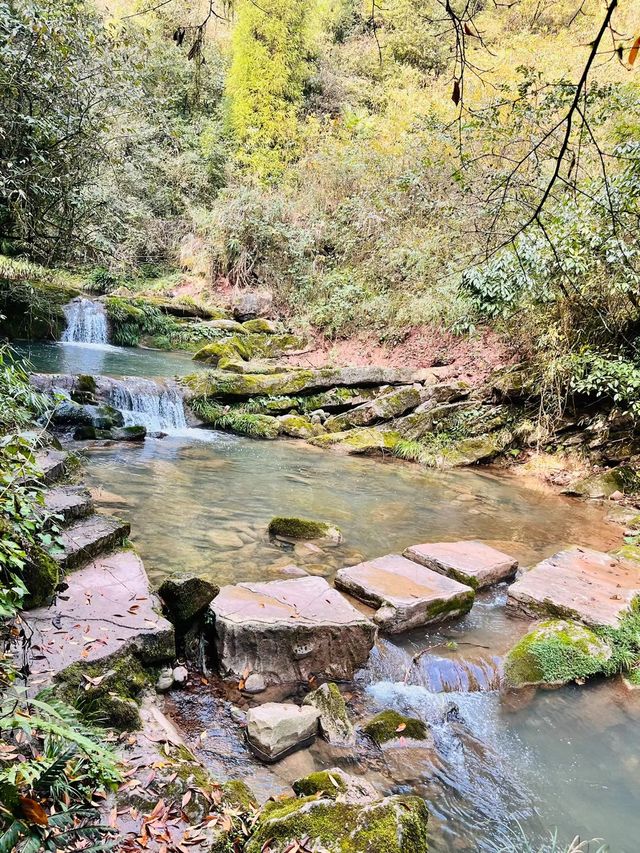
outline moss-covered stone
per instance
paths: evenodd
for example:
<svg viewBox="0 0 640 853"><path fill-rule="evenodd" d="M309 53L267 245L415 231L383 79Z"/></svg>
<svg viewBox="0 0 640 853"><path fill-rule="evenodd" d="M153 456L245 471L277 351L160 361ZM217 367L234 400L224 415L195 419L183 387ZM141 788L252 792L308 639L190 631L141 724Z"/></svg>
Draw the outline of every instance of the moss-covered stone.
<svg viewBox="0 0 640 853"><path fill-rule="evenodd" d="M154 674L145 669L137 658L130 654L126 654L92 664L76 663L54 676L55 691L62 699L71 704L81 704L99 717L101 721L119 730L133 730L141 727L141 719L136 701L144 687L153 682Z"/></svg>
<svg viewBox="0 0 640 853"><path fill-rule="evenodd" d="M376 715L363 726L363 730L377 745L382 745L392 740L400 738L408 738L418 740L423 740L427 739L428 730L427 726L423 721L405 716L394 710L385 710Z"/></svg>
<svg viewBox="0 0 640 853"><path fill-rule="evenodd" d="M339 432L353 428L389 420L417 407L421 403L422 397L418 388L412 386L393 389L387 393L348 411L330 418L326 421L325 428L331 432Z"/></svg>
<svg viewBox="0 0 640 853"><path fill-rule="evenodd" d="M22 338L50 340L58 340L65 327L66 321L63 309L65 305L81 293L78 289L64 285L36 280L11 281L0 278L0 335L12 339Z"/></svg>
<svg viewBox="0 0 640 853"><path fill-rule="evenodd" d="M43 606L49 603L53 597L54 593L59 581L59 568L57 562L43 549L39 547L32 547L22 571L22 578L28 591L28 595L25 599L23 605L25 609L29 609Z"/></svg>
<svg viewBox="0 0 640 853"><path fill-rule="evenodd" d="M219 588L204 578L191 574L174 574L164 580L158 592L172 618L179 626L183 627L202 614L208 605L219 592Z"/></svg>
<svg viewBox="0 0 640 853"><path fill-rule="evenodd" d="M272 853L282 853L292 843L308 835L311 845L320 846L329 853L412 853L426 853L428 813L424 801L417 797L388 797L377 802L363 805L337 802L330 798L320 799L315 796L272 803L264 807L258 819L255 830L246 847L246 853L261 853L267 843Z"/></svg>
<svg viewBox="0 0 640 853"><path fill-rule="evenodd" d="M341 534L337 529L326 523L307 519L292 517L273 517L268 526L268 532L270 536L305 541L310 541L326 539L341 539Z"/></svg>
<svg viewBox="0 0 640 853"><path fill-rule="evenodd" d="M531 685L545 685L556 686L591 677L605 671L613 652L611 646L594 632L581 624L570 620L546 620L527 633L507 654L504 665L505 682L513 688Z"/></svg>
<svg viewBox="0 0 640 853"><path fill-rule="evenodd" d="M320 424L314 424L307 418L301 415L287 414L279 418L280 430L283 434L293 437L307 439L323 434L325 430Z"/></svg>
<svg viewBox="0 0 640 853"><path fill-rule="evenodd" d="M320 712L319 725L323 737L330 743L337 745L352 745L355 741L355 732L348 715L345 701L337 685L331 682L322 685L316 690L308 694L305 698L303 704L313 706Z"/></svg>
<svg viewBox="0 0 640 853"><path fill-rule="evenodd" d="M253 333L266 334L276 334L278 330L276 324L272 321L265 318L255 318L257 319L248 320L241 324L247 332Z"/></svg>
<svg viewBox="0 0 640 853"><path fill-rule="evenodd" d="M319 771L295 781L292 786L296 795L300 797L306 797L322 793L327 799L336 799L340 794L345 792L347 788L346 784L339 774L332 773L331 771Z"/></svg>
<svg viewBox="0 0 640 853"><path fill-rule="evenodd" d="M615 492L621 492L625 494L636 494L640 492L640 477L631 466L620 466L609 470L586 477L565 491L566 493L586 498L607 498Z"/></svg>
<svg viewBox="0 0 640 853"><path fill-rule="evenodd" d="M401 440L399 434L392 430L372 427L356 429L335 433L328 433L310 440L311 444L320 447L328 447L345 452L351 455L383 455L391 452L397 443Z"/></svg>

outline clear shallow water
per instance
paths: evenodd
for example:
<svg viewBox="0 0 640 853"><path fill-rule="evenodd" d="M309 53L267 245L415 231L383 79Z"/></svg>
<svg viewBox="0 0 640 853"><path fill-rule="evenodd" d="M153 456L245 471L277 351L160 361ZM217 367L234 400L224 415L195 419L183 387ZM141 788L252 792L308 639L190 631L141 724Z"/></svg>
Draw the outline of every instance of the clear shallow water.
<svg viewBox="0 0 640 853"><path fill-rule="evenodd" d="M342 457L293 442L258 442L211 432L207 445L187 435L148 440L143 447L94 448L88 455L88 477L103 504L132 519L134 540L156 585L169 570L194 568L221 583L281 577L282 567L293 562L330 579L340 565L404 548L422 540L478 537L505 549L527 564L573 542L604 548L613 546L617 534L595 507L537 492L479 471L427 472L413 466ZM428 800L434 819L433 851L494 851L522 826L530 839L544 839L547 827L558 827L562 839L603 837L616 853L637 851L639 744L640 697L625 696L613 683L543 694L517 712L504 703L497 688L501 655L530 625L504 614L505 587L481 597L469 616L431 631L418 631L382 644L361 678L367 713L392 706L430 721L435 742L429 749L409 747L386 751L382 767L372 772L386 791L415 790ZM264 530L274 514L305 515L338 524L346 537L343 546L319 551L284 552L268 541ZM315 766L333 766L337 759L318 750L305 759ZM460 721L442 721L449 701L458 705ZM300 764L292 764L291 779L300 774Z"/></svg>
<svg viewBox="0 0 640 853"><path fill-rule="evenodd" d="M139 348L125 348L104 344L94 344L67 342L40 342L14 341L11 347L17 355L28 359L34 372L57 373L83 373L116 377L127 376L135 376L155 378L187 375L201 368L202 364L193 361L189 353L168 352Z"/></svg>

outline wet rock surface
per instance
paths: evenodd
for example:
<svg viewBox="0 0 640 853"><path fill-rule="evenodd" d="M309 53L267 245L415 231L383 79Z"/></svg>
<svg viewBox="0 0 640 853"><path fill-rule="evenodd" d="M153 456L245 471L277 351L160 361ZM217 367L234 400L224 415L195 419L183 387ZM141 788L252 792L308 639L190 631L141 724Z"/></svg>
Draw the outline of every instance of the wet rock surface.
<svg viewBox="0 0 640 853"><path fill-rule="evenodd" d="M428 568L455 579L464 584L477 589L492 585L513 576L517 570L518 562L512 557L479 541L470 540L457 542L429 543L409 547L403 552L403 556Z"/></svg>
<svg viewBox="0 0 640 853"><path fill-rule="evenodd" d="M634 599L640 594L640 574L637 565L627 560L594 550L575 547L558 553L536 565L508 588L507 608L510 612L535 618L544 617L564 617L577 620L592 628L605 627L617 627L622 616L628 612Z"/></svg>
<svg viewBox="0 0 640 853"><path fill-rule="evenodd" d="M62 531L59 537L61 549L59 553L54 554L54 558L61 568L69 570L87 561L98 554L122 544L130 532L130 524L112 516L95 514L76 521Z"/></svg>
<svg viewBox="0 0 640 853"><path fill-rule="evenodd" d="M433 624L468 612L473 604L474 592L471 588L420 565L399 555L392 554L339 570L335 579L336 587L377 608L374 620L384 632L397 633L424 625Z"/></svg>
<svg viewBox="0 0 640 853"><path fill-rule="evenodd" d="M47 512L62 517L63 523L68 523L74 520L86 517L94 512L93 500L88 489L83 486L67 485L49 489L44 495L44 507Z"/></svg>
<svg viewBox="0 0 640 853"><path fill-rule="evenodd" d="M354 746L356 738L355 730L349 718L346 704L336 684L331 682L322 685L317 689L306 696L303 704L317 709L320 715L319 720L319 726L321 734L330 744L340 746Z"/></svg>
<svg viewBox="0 0 640 853"><path fill-rule="evenodd" d="M375 637L375 626L321 577L308 576L293 579L263 583L246 583L223 587L209 606L215 622L216 648L220 668L225 677L240 679L255 673L262 675L268 685L306 682L311 677L351 679L356 669L366 661Z"/></svg>

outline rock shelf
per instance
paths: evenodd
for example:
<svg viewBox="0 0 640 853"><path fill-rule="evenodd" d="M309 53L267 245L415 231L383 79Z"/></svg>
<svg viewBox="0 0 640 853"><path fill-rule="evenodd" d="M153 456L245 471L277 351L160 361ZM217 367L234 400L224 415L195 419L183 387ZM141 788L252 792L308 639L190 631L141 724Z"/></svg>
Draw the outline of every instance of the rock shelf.
<svg viewBox="0 0 640 853"><path fill-rule="evenodd" d="M505 580L513 576L517 570L518 562L512 557L479 541L471 540L454 542L427 543L409 547L402 553L405 557L432 570L445 575L475 589L480 589Z"/></svg>

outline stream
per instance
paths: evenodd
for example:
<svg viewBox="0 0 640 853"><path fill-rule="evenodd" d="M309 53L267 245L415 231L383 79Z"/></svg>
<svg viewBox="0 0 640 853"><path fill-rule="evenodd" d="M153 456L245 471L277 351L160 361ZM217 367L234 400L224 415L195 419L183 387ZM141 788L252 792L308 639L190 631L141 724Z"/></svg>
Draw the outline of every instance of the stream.
<svg viewBox="0 0 640 853"><path fill-rule="evenodd" d="M619 532L604 520L602 508L526 488L512 480L482 470L432 471L408 464L339 456L296 441L256 441L208 430L191 430L181 427L160 438L148 437L143 444L87 445L86 477L99 505L132 521L132 537L155 587L173 570L195 571L220 583L281 578L283 568L293 563L331 580L339 567L430 540L478 538L509 553L527 565L574 543L606 550L619 542ZM429 721L434 740L429 746L412 747L400 741L380 754L363 745L358 768L384 791L415 791L427 799L433 819L433 851L474 851L525 850L522 832L534 843L556 826L561 840L603 838L613 853L636 853L640 828L639 744L640 698L625 691L618 681L540 692L529 704L516 710L498 691L500 658L530 624L504 615L505 585L479 596L473 610L463 619L379 641L354 690L354 702L363 714L391 707ZM202 689L173 698L177 719L195 731L208 730L213 740L204 753L219 776L247 776L264 797L311 769L340 765L353 772L353 756L337 754L321 742L269 769L256 767L234 731L220 722L220 701ZM153 378L188 373L196 367L186 354L121 349L104 344L60 344L17 346L39 371L96 373ZM266 525L273 515L300 515L329 521L343 530L344 543L332 549L300 544L286 551L267 540Z"/></svg>

